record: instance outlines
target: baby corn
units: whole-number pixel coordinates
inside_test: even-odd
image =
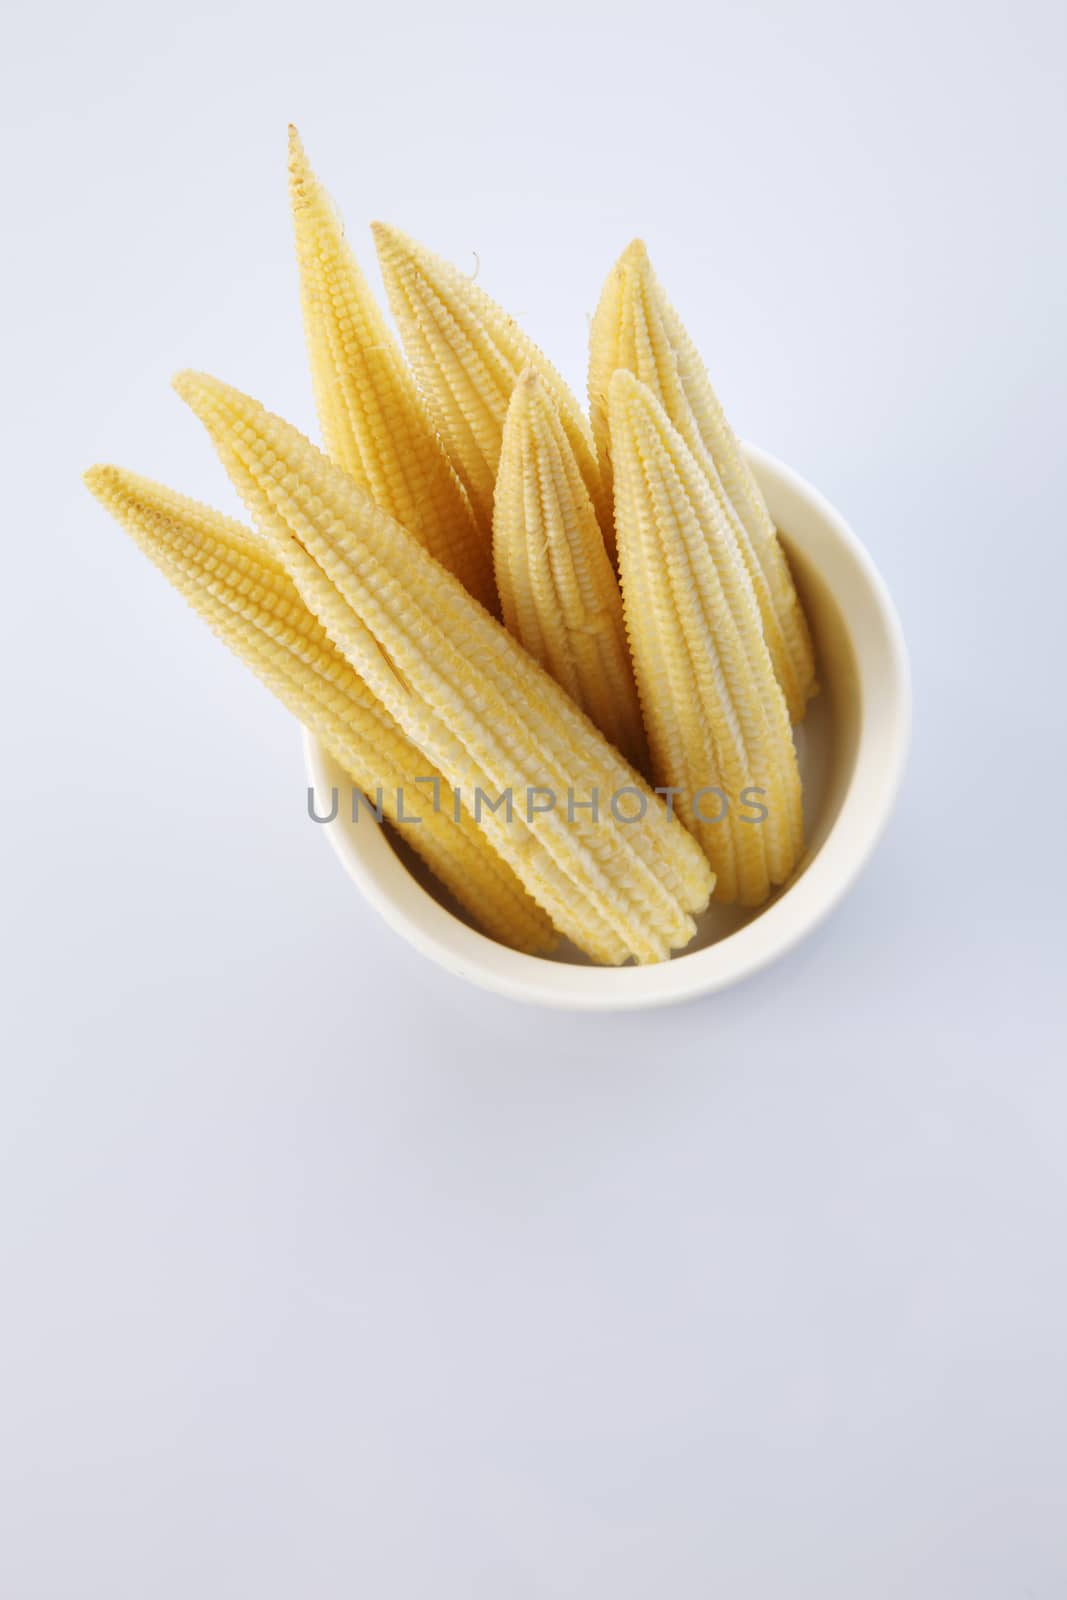
[[[591,328],[589,390],[592,422],[602,473],[611,482],[611,443],[607,396],[613,373],[620,368],[632,371],[660,400],[670,420],[705,471],[714,494],[731,523],[752,582],[769,651],[793,719],[799,720],[815,687],[813,653],[809,631],[790,571],[765,503],[726,418],[695,347],[653,273],[644,244],[636,239],[623,253],[607,279]]]
[[[503,618],[508,628],[631,762],[640,767],[646,756],[640,709],[629,658],[620,593],[593,507],[555,406],[539,375],[528,367],[514,389],[507,413],[496,487],[493,526],[493,557]]]
[[[396,822],[401,795],[405,819],[419,818],[400,831],[445,886],[492,937],[527,952],[547,952],[556,941],[549,921],[465,813],[454,822],[450,807],[434,808],[440,775],[361,680],[302,601],[292,581],[264,543],[234,521],[146,479],[113,467],[97,466],[85,474],[86,485],[215,632],[319,739],[376,804],[380,791],[382,814]]]
[[[514,811],[486,810],[482,825],[491,841],[562,932],[599,962],[659,961],[687,943],[695,931],[692,914],[705,906],[714,879],[699,846],[558,686],[419,544],[295,430],[242,394],[208,377],[186,373],[175,385],[206,426],[232,479],[267,537],[272,541],[310,608],[404,730],[464,794],[484,793],[499,807],[511,790]],[[614,805],[623,790],[622,815],[642,814],[640,820],[619,822]],[[540,805],[547,791],[559,804]]]
[[[680,790],[683,816],[700,841],[717,875],[715,899],[756,906],[793,873],[802,849],[801,788],[786,704],[764,640],[754,590],[730,524],[700,465],[654,395],[628,371],[619,370],[609,385],[608,412],[614,475],[619,560],[626,619],[657,782]],[[757,805],[766,809],[763,821],[754,819]]]
[[[327,453],[367,490],[378,505],[403,525],[487,607],[496,608],[489,538],[476,525],[466,496],[439,441],[412,376],[344,236],[341,222],[310,168],[295,129],[290,129],[289,157],[290,191],[307,347],[320,422]]]
[[[541,351],[488,295],[450,264],[392,226],[376,223],[373,230],[386,290],[407,351],[444,444],[465,485],[483,529],[491,530],[494,489],[507,409],[514,386],[524,368],[531,367],[540,375],[553,399],[607,541],[613,541],[610,500],[602,484],[591,433],[575,397]]]

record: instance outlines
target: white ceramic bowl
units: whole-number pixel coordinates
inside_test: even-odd
[[[357,823],[350,822],[350,781],[313,736],[305,736],[306,761],[319,816],[329,815],[334,786],[344,798],[335,821],[322,825],[342,862],[365,896],[413,947],[461,978],[517,1000],[546,1006],[601,1011],[643,1008],[684,1001],[734,984],[782,955],[819,924],[853,884],[874,848],[893,807],[906,757],[910,724],[910,683],[905,645],[892,601],[868,554],[839,514],[805,481],[764,452],[745,448],[785,545],[815,637],[820,690],[796,736],[805,792],[807,855],[793,880],[758,912],[743,912],[712,906],[700,921],[700,931],[690,948],[661,965],[612,969],[593,967],[572,947],[551,958],[532,957],[503,947],[467,925],[410,855],[364,811]]]

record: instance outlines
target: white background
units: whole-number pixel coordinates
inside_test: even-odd
[[[5,954],[0,1123],[0,1591],[5,1600],[660,1600],[1060,1600],[1067,1591],[1067,1087],[1064,1080],[1064,281],[1064,24],[1056,4],[599,5],[182,5],[67,4],[9,21],[4,62],[4,346]],[[292,117],[369,266],[365,222],[382,215],[468,265],[582,386],[587,315],[617,250],[642,232],[740,430],[797,468],[837,503],[871,549],[899,603],[916,671],[916,734],[907,783],[887,840],[846,906],[794,956],[741,989],[673,1013],[602,1019],[537,1014],[465,989],[412,955],[362,904],[308,819],[297,730],[183,607],[79,486],[81,467],[113,459],[229,508],[235,504],[204,436],[166,386],[177,367],[203,365],[313,428],[286,211],[284,139]]]

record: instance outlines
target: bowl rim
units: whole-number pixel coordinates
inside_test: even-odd
[[[623,1011],[677,1004],[719,991],[757,973],[790,951],[827,918],[857,881],[885,830],[902,782],[911,735],[911,674],[902,627],[888,588],[865,547],[836,508],[802,476],[764,450],[745,443],[744,452],[760,479],[776,480],[809,507],[853,564],[876,610],[887,660],[876,751],[869,748],[872,733],[862,713],[854,767],[838,813],[827,835],[803,873],[760,916],[715,943],[658,965],[603,968],[555,962],[509,949],[462,922],[418,883],[393,849],[382,827],[370,826],[357,835],[341,818],[321,824],[348,875],[389,925],[423,955],[451,973],[501,996],[536,1006],[579,1011]],[[331,759],[312,731],[304,730],[305,763],[318,814],[334,783],[329,770]],[[865,758],[878,769],[858,793]],[[865,680],[859,667],[861,696]]]

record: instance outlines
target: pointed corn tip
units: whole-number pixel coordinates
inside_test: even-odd
[[[295,125],[290,123],[288,127],[287,141],[290,171],[295,166],[303,166],[306,162],[304,148],[298,131]]]
[[[178,396],[196,415],[200,416],[204,401],[207,397],[205,379],[206,375],[192,370],[182,370],[172,378],[172,388]]]
[[[612,373],[608,390],[609,404],[619,405],[654,399],[647,387],[628,368],[618,368]]]
[[[620,284],[631,288],[634,280],[643,281],[651,277],[652,271],[647,249],[644,240],[635,236],[618,255],[608,279],[609,284],[613,278]]]
[[[96,464],[82,472],[82,480],[89,491],[99,500],[104,500],[119,483],[119,470],[112,465]]]
[[[203,422],[207,423],[209,415],[215,411],[219,404],[238,396],[239,391],[204,372],[189,369],[179,372],[172,380],[172,387],[178,395]]]
[[[521,372],[512,391],[511,404],[531,405],[543,404],[549,399],[547,388],[540,374],[531,366],[525,366]]]
[[[384,276],[387,264],[396,256],[396,244],[394,236],[397,230],[379,220],[375,220],[370,223],[370,229],[379,264]]]
[[[117,515],[123,510],[128,512],[135,511],[153,503],[168,493],[161,485],[129,469],[110,464],[96,464],[82,474],[83,481],[91,493]]]
[[[640,237],[634,237],[619,256],[619,264],[645,269],[650,266],[649,258],[646,244]]]
[[[91,494],[117,521],[126,526],[141,525],[147,512],[151,511],[161,492],[160,486],[129,470],[110,464],[96,464],[82,474],[83,481]]]
[[[425,248],[395,225],[376,220],[369,224],[379,259],[383,266],[387,263],[399,264],[405,261],[418,261],[421,257],[425,260],[427,253]]]
[[[193,393],[197,392],[208,376],[194,369],[182,369],[171,379],[172,387],[179,397],[189,402]]]
[[[178,373],[172,381],[172,387],[206,429],[217,446],[226,435],[230,427],[243,413],[246,406],[256,404],[241,391],[204,372],[188,370]]]
[[[535,369],[529,366],[523,369],[514,385],[507,405],[505,421],[505,431],[521,427],[529,421],[531,411],[543,406],[547,397],[544,385]]]
[[[673,433],[669,420],[655,393],[628,369],[620,368],[613,373],[608,388],[608,414],[609,426],[613,439],[619,431],[632,434],[639,430],[650,430],[662,437],[665,429]]]
[[[288,131],[288,172],[291,192],[294,197],[302,196],[312,190],[315,184],[315,177],[310,165],[301,139],[295,125],[290,124]]]
[[[410,249],[411,243],[400,229],[393,225],[379,220],[373,220],[370,227],[376,249],[380,257],[386,255],[395,256]]]

